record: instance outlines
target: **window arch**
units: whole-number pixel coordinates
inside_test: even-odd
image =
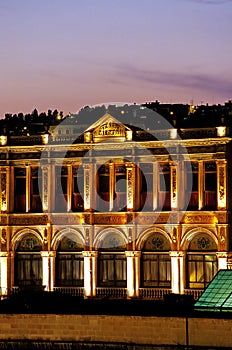
[[[99,271],[98,278],[98,285],[101,287],[126,287],[126,258],[125,254],[126,246],[124,239],[120,235],[119,233],[113,232],[109,232],[103,236],[99,243],[99,247],[98,270]]]
[[[84,286],[84,262],[82,252],[84,250],[84,246],[82,242],[73,234],[68,234],[70,235],[63,236],[58,245],[56,259],[56,286]]]
[[[193,238],[189,244],[187,255],[187,274],[187,288],[205,288],[212,279],[216,273],[218,268],[217,263],[217,259],[216,255],[217,247],[216,243],[210,235],[206,233],[199,233]]]
[[[23,287],[24,286],[38,286],[42,285],[42,261],[41,254],[42,246],[40,241],[35,235],[31,234],[26,234],[18,244],[15,254],[15,271],[14,282],[15,286]]]
[[[171,262],[169,252],[171,248],[170,242],[162,234],[158,233],[151,233],[147,239],[144,242],[142,246],[141,263],[141,287],[171,287]]]

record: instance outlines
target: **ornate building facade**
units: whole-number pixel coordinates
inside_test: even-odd
[[[107,113],[90,123],[82,122],[83,129],[78,128],[80,123],[70,119],[56,127],[49,127],[50,134],[21,136],[1,135],[0,162],[0,196],[1,214],[0,218],[1,248],[0,252],[1,294],[6,296],[13,290],[30,286],[42,286],[48,291],[58,290],[63,292],[90,297],[119,297],[162,298],[169,293],[192,294],[197,298],[219,269],[230,268],[231,237],[230,218],[230,195],[231,139],[227,126],[218,126],[207,128],[177,128],[170,126],[153,131],[147,126],[143,113],[138,117],[140,128],[134,119],[121,118]]]

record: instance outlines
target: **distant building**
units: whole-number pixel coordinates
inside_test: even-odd
[[[231,150],[232,140],[230,126],[224,121],[222,108],[209,126],[201,127],[200,122],[193,124],[194,107],[177,105],[185,111],[180,119],[176,105],[169,105],[165,117],[172,124],[169,128],[153,118],[152,112],[141,106],[101,109],[81,111],[80,115],[63,118],[60,125],[49,125],[40,133],[7,133],[7,124],[0,138],[0,232],[1,236],[0,265],[1,294],[6,295],[18,288],[34,286],[44,286],[45,290],[56,290],[88,297],[119,297],[162,298],[169,293],[193,294],[197,298],[218,270],[230,268],[232,233],[230,224],[231,218]],[[156,103],[155,109],[159,112],[160,104]]]

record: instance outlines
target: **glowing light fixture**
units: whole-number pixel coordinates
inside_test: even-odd
[[[171,129],[170,132],[170,138],[172,139],[176,139],[177,137],[177,129]]]
[[[0,145],[3,146],[7,145],[7,136],[3,135],[1,135],[0,138]]]
[[[218,137],[222,137],[226,136],[226,127],[224,126],[220,126],[216,127],[217,129],[217,135]]]

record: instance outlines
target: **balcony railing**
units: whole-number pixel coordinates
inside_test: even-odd
[[[107,297],[112,298],[123,299],[127,297],[127,289],[125,288],[113,288],[101,287],[97,287],[96,290],[96,297],[101,298],[105,298]]]
[[[198,300],[199,298],[202,294],[204,290],[205,289],[185,289],[184,292],[185,295],[192,295],[194,299],[194,300]]]
[[[163,288],[139,288],[139,298],[144,299],[162,300],[163,300],[165,295],[172,293],[171,289]]]
[[[123,299],[127,299],[127,288],[100,287],[96,287],[96,298],[106,298]],[[162,300],[166,297],[165,296],[172,293],[171,289],[165,288],[139,288],[139,299]],[[84,287],[54,287],[54,292],[58,292],[74,296],[83,297],[84,295]],[[202,294],[204,290],[202,289],[185,289],[184,292],[185,295],[192,295],[195,300],[199,300],[198,299]],[[20,287],[12,287],[11,292],[16,293],[20,291]]]
[[[84,288],[82,287],[54,287],[54,292],[59,292],[64,294],[68,294],[74,296],[83,297],[84,295]]]

